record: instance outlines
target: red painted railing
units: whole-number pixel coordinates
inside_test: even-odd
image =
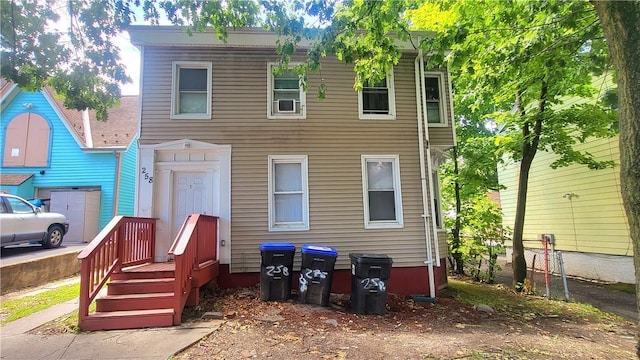
[[[136,265],[153,261],[155,249],[155,227],[156,219],[116,216],[111,221],[84,249],[77,257],[81,262],[81,277],[79,303],[79,324],[82,329],[83,323],[89,313],[89,306],[113,272],[120,271],[123,267]]]
[[[199,214],[192,214],[187,217],[176,239],[169,252],[169,254],[174,256],[175,266],[175,275],[176,281],[175,288],[174,309],[174,325],[180,325],[182,311],[186,303],[192,289],[199,286],[195,277],[200,265],[209,261],[217,261],[217,249],[218,217]]]

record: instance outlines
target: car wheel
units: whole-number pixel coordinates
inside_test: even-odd
[[[62,242],[63,238],[63,229],[59,226],[52,226],[49,230],[46,237],[43,241],[42,244],[44,248],[56,248],[60,246]]]

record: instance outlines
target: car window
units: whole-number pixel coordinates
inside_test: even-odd
[[[5,198],[7,199],[13,211],[13,213],[25,214],[34,212],[32,207],[29,204],[22,200],[10,197]]]
[[[6,213],[8,212],[4,202],[1,198],[0,200],[0,213]]]

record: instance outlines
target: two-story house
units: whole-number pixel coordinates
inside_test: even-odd
[[[109,111],[107,122],[96,120],[94,111],[79,111],[66,109],[61,99],[49,88],[34,92],[24,91],[13,83],[2,80],[0,84],[1,117],[0,142],[2,149],[2,161],[0,171],[0,191],[11,193],[27,198],[38,198],[43,200],[47,210],[65,214],[70,224],[69,232],[65,236],[65,242],[89,242],[117,214],[133,215],[134,207],[134,188],[137,145],[135,138],[137,131],[137,116],[138,96],[124,96],[119,106]]]
[[[381,83],[367,85],[355,92],[353,67],[329,56],[322,61],[321,71],[309,73],[306,91],[293,71],[274,75],[276,35],[256,29],[231,30],[226,43],[219,41],[213,32],[194,33],[192,37],[177,27],[134,26],[129,29],[131,40],[141,51],[140,120],[140,144],[137,173],[136,216],[157,218],[155,261],[168,261],[168,251],[187,214],[199,213],[219,216],[218,252],[220,263],[219,286],[250,286],[259,283],[260,243],[282,241],[294,243],[299,248],[306,243],[336,247],[338,254],[333,281],[333,291],[350,292],[350,253],[381,253],[394,259],[388,291],[405,294],[431,294],[446,285],[446,242],[440,214],[437,168],[444,152],[455,144],[450,81],[447,69],[426,69],[421,52],[405,44],[402,58]],[[326,98],[319,100],[315,91],[321,83],[327,86]],[[305,53],[299,52],[297,59],[302,60]],[[298,255],[294,267],[301,263]]]

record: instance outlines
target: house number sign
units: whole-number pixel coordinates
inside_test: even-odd
[[[145,181],[146,181],[149,183],[153,183],[153,177],[148,174],[146,167],[142,167],[141,169],[141,173],[143,176]]]

